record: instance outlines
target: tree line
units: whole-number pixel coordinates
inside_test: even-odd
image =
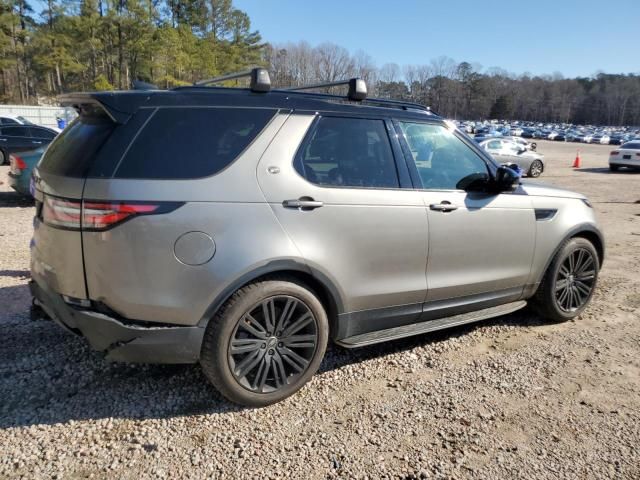
[[[262,57],[263,45],[259,33],[252,30],[248,15],[235,8],[230,0],[45,0],[43,9],[37,13],[29,0],[0,1],[0,102],[37,103],[42,97],[51,97],[66,91],[108,90],[129,88],[133,79],[152,81],[164,88],[192,83],[197,80],[259,63]]]
[[[277,85],[296,85],[356,76],[366,79],[371,95],[414,102],[430,106],[433,111],[448,118],[463,119],[515,119],[529,121],[603,125],[640,125],[640,74],[598,74],[593,77],[568,79],[559,74],[535,76],[529,74],[515,75],[498,68],[483,70],[481,66],[467,62],[457,62],[444,56],[433,59],[428,64],[400,66],[388,63],[377,69],[371,57],[361,51],[351,54],[348,50],[333,44],[324,44],[314,47],[305,42],[277,46],[269,45],[265,47],[265,60]]]
[[[497,68],[486,69],[466,61],[458,63],[447,57],[438,57],[424,64],[400,66],[389,63],[378,68],[370,55],[362,51],[352,53],[340,46],[330,43],[312,46],[305,42],[276,45],[263,42],[259,32],[253,29],[248,15],[234,6],[232,0],[45,0],[38,3],[41,11],[35,11],[32,0],[0,0],[0,102],[31,104],[53,102],[56,95],[68,91],[127,89],[136,78],[166,88],[190,84],[198,80],[260,64],[269,68],[274,86],[296,86],[357,76],[366,79],[371,95],[400,99],[428,105],[436,112],[449,118],[468,119],[515,119],[535,121],[616,125],[640,125],[640,74],[599,74],[594,77],[566,79],[559,74],[543,76],[515,75]]]

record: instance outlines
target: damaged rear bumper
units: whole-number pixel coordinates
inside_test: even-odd
[[[75,308],[67,304],[60,295],[52,291],[44,285],[32,280],[29,286],[36,303],[57,323],[70,332],[85,337],[94,349],[104,352],[108,360],[141,363],[194,363],[198,362],[204,331],[203,327],[169,326],[143,326],[116,319],[95,311]]]

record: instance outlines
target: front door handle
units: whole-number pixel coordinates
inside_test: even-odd
[[[431,204],[430,207],[431,210],[445,212],[450,212],[455,210],[459,208],[447,201],[442,201],[441,203],[437,204]]]
[[[321,201],[317,201],[310,197],[305,196],[298,199],[284,200],[282,204],[286,208],[292,208],[302,210],[304,211],[311,210],[322,207],[325,204]]]

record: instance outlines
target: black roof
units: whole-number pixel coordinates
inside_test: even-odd
[[[104,107],[114,120],[120,123],[126,122],[131,115],[140,108],[191,106],[241,106],[315,112],[330,112],[374,115],[387,117],[391,116],[409,119],[441,119],[425,106],[408,102],[371,98],[360,101],[352,101],[343,96],[287,90],[272,90],[266,93],[257,93],[245,88],[238,88],[195,86],[188,86],[165,90],[136,90],[104,92],[72,93],[59,96],[60,104],[77,107],[85,104],[98,103]]]

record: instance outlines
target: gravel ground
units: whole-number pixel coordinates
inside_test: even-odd
[[[241,409],[225,401],[207,384],[198,366],[144,366],[109,363],[48,320],[29,320],[28,253],[33,207],[0,184],[0,325],[4,333],[0,348],[0,477],[5,478],[421,478],[640,478],[640,212],[639,173],[607,173],[608,146],[582,146],[583,168],[575,172],[569,167],[575,155],[575,144],[539,142],[539,150],[546,155],[548,166],[540,180],[587,193],[593,201],[607,238],[607,257],[594,301],[583,317],[565,324],[547,324],[526,310],[475,325],[352,351],[331,347],[319,373],[299,394],[277,405],[257,410]],[[7,167],[0,167],[0,181],[6,180]]]

